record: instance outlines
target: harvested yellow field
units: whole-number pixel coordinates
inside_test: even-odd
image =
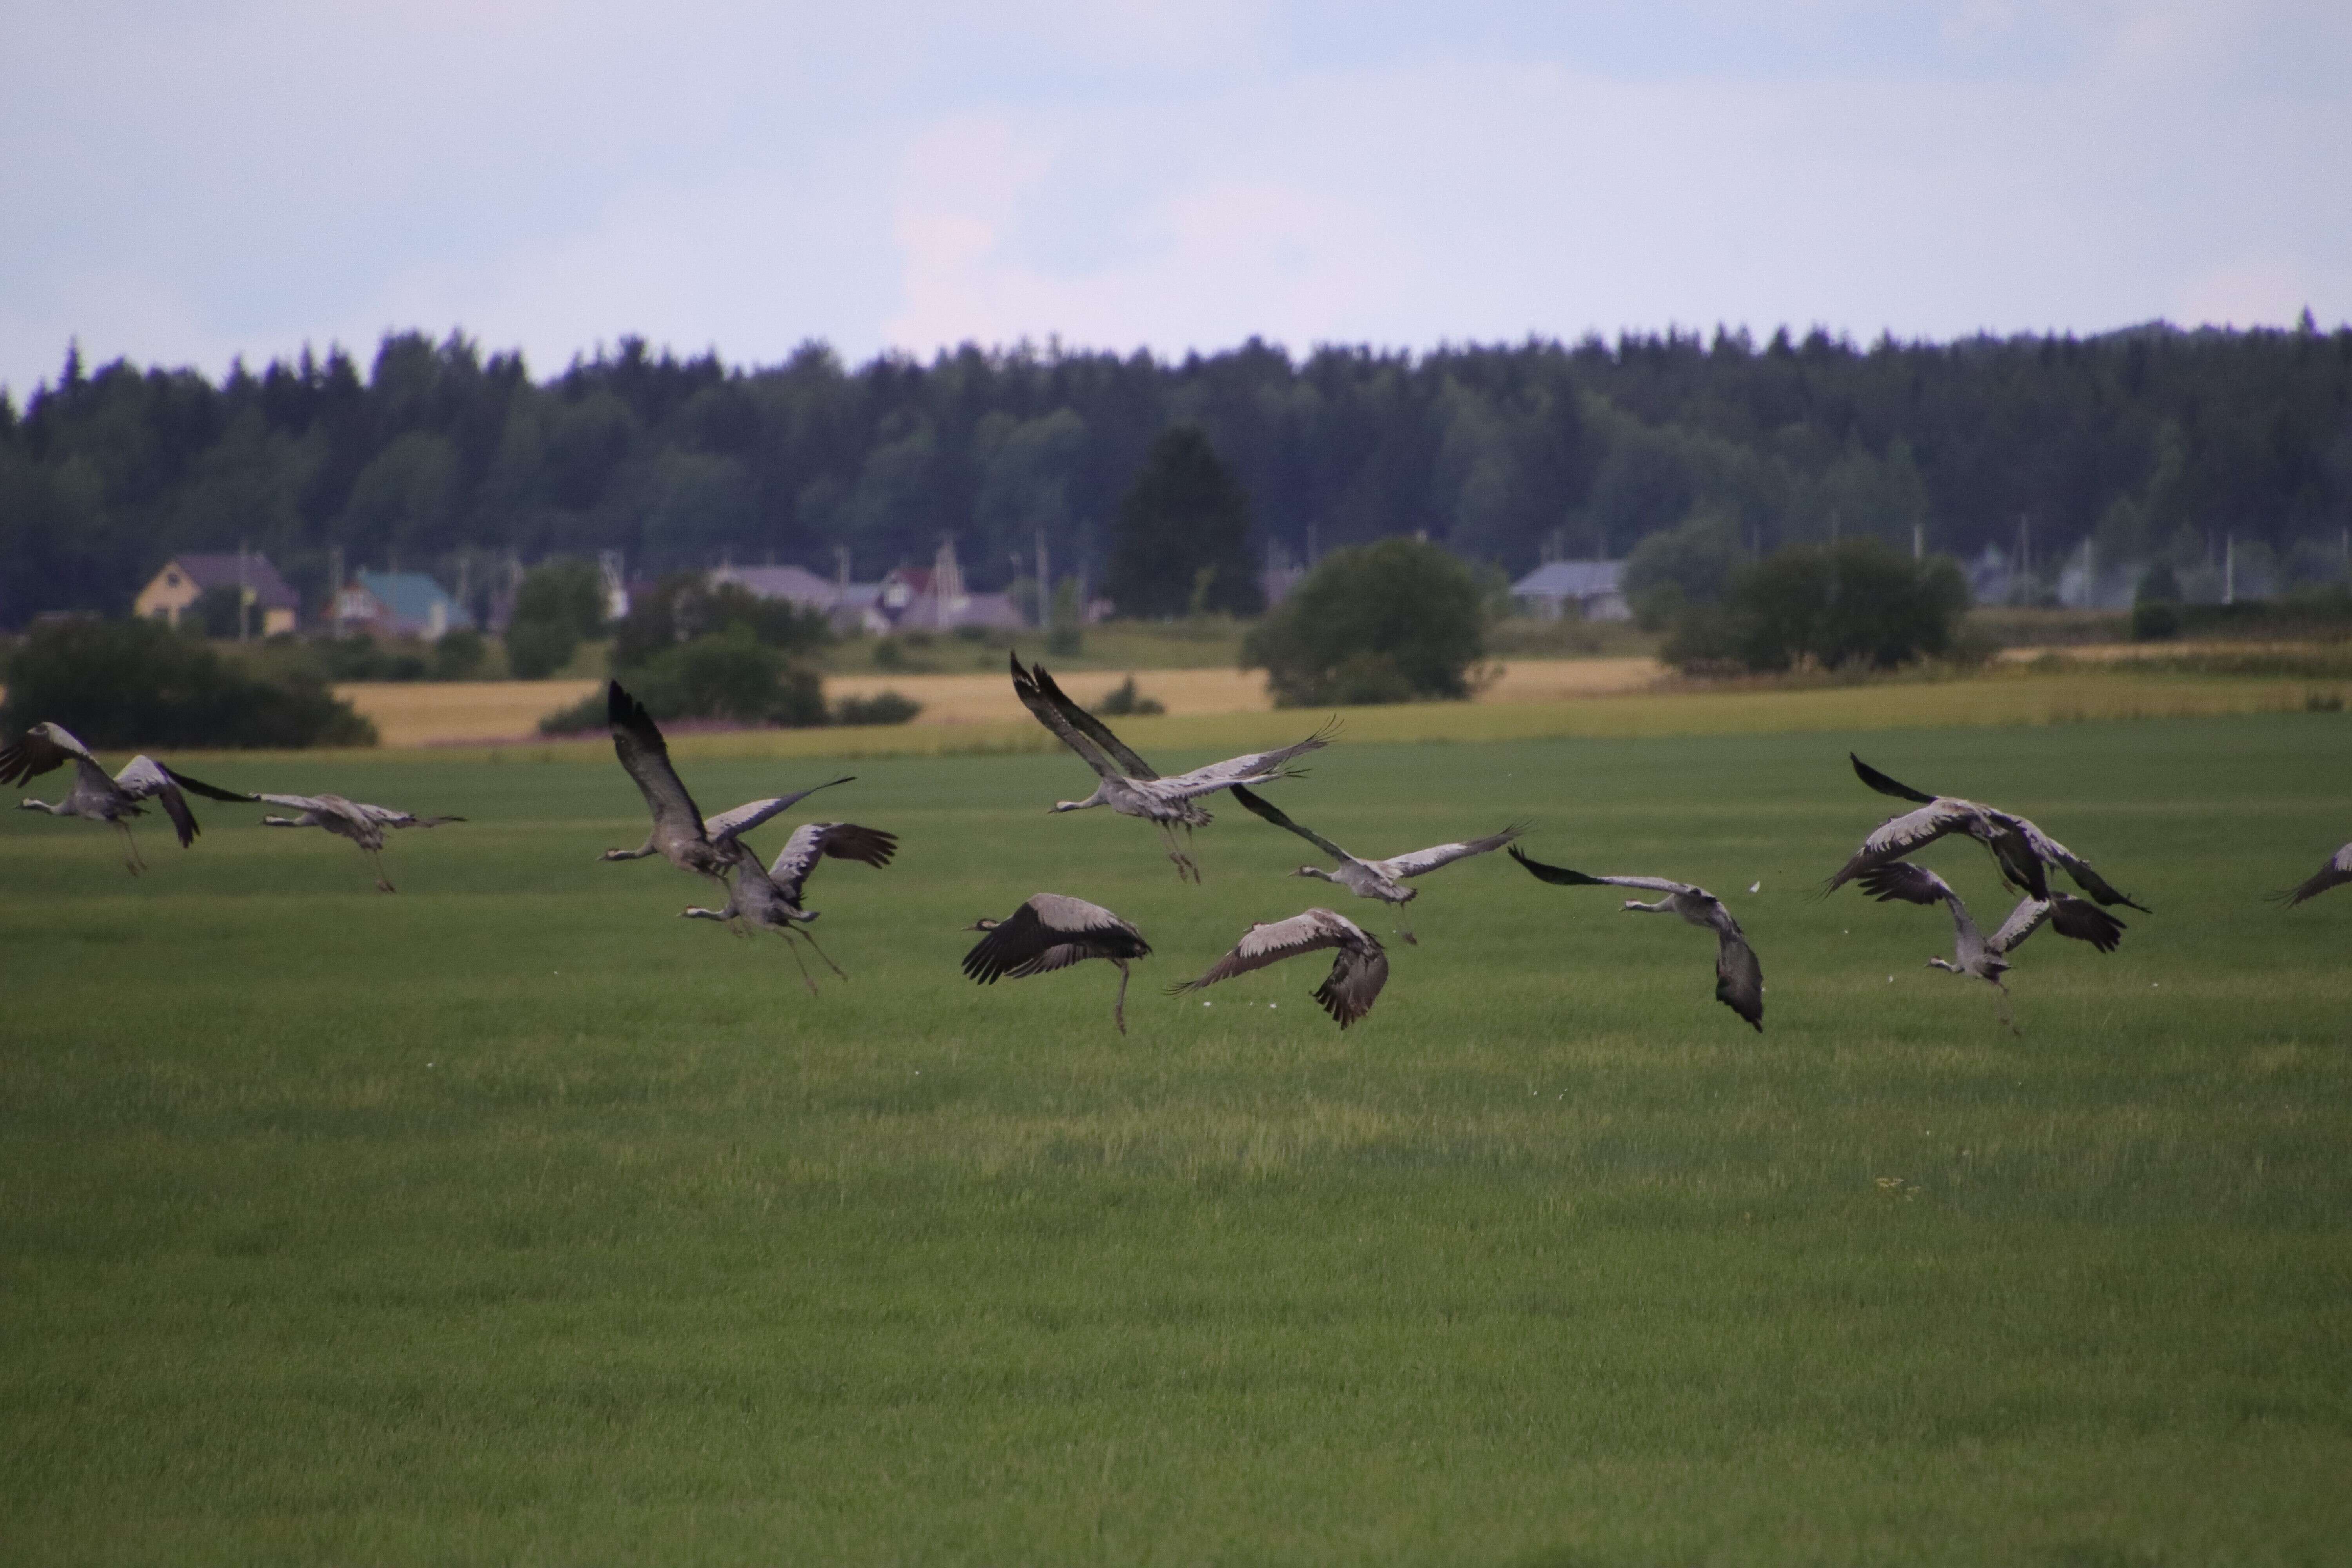
[[[2259,714],[2352,705],[2352,679],[2137,674],[2126,667],[2054,672],[2015,667],[1965,679],[1805,688],[1689,689],[1599,693],[1570,700],[1417,703],[1342,710],[1338,715],[1345,740],[1361,743],[1875,731],[1919,728],[2047,725],[2095,721]],[[872,728],[677,732],[672,750],[684,757],[836,758],[1051,752],[1060,743],[1028,717],[980,714],[963,720]],[[1306,710],[1255,710],[1119,719],[1118,731],[1147,756],[1168,756],[1181,765],[1296,740],[1331,715]],[[464,753],[492,763],[610,754],[600,737],[468,747]],[[408,757],[448,756],[410,745]],[[1150,693],[1153,677],[1138,683]]]
[[[541,718],[578,702],[599,689],[594,680],[440,683],[351,683],[334,689],[376,725],[384,746],[398,747],[509,741],[534,736]],[[888,689],[922,703],[918,727],[1027,722],[1004,671],[966,673],[831,676],[824,680],[827,698],[868,698]],[[1665,672],[1650,658],[1622,658],[1505,661],[1477,699],[1482,703],[1539,703],[1643,690]],[[1265,712],[1273,710],[1262,673],[1222,668],[1137,671],[1137,689],[1177,717]],[[1124,673],[1094,671],[1055,677],[1076,700],[1092,707],[1128,678]]]
[[[577,702],[601,688],[602,682],[588,680],[352,683],[335,685],[333,691],[376,725],[383,746],[398,747],[509,740],[534,735],[540,719]]]

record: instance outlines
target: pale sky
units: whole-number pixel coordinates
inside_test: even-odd
[[[386,329],[462,330],[545,374],[620,336],[763,364],[817,337],[845,355],[1051,338],[1091,349],[1216,350],[1255,334],[1300,351],[1328,341],[1402,347],[1723,323],[1942,339],[1979,331],[2093,332],[2152,318],[2242,326],[2352,318],[2352,4],[2211,0],[1588,0],[1551,5],[1253,4],[1246,0],[1000,0],[995,4],[557,4],[552,0],[0,1],[0,381],[22,399],[78,336],[86,357],[220,369],[341,341],[365,361]]]

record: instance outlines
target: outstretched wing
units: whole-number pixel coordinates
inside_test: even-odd
[[[1312,830],[1300,826],[1277,808],[1243,785],[1231,785],[1231,795],[1253,814],[1310,842],[1325,853],[1344,863],[1355,858],[1333,842]]]
[[[1453,843],[1426,848],[1393,858],[1384,863],[1391,876],[1402,879],[1416,877],[1462,859],[1486,853],[1508,845],[1526,831],[1527,824],[1513,824],[1497,833],[1469,841]],[[1238,796],[1241,792],[1237,787],[1234,793]]]
[[[163,773],[182,789],[218,801],[238,803],[253,803],[260,798],[253,793],[228,790],[202,782],[163,764],[158,763]]]
[[[350,808],[356,814],[379,826],[397,828],[415,827],[433,827],[450,823],[464,822],[466,818],[455,816],[424,816],[380,805],[354,802]]]
[[[1040,695],[1061,713],[1069,724],[1087,736],[1131,779],[1156,780],[1160,776],[1108,729],[1098,718],[1074,701],[1062,689],[1042,665],[1033,665],[1030,671]]]
[[[1112,779],[1123,776],[1109,756],[1074,724],[1059,706],[1045,696],[1030,671],[1023,667],[1015,652],[1011,658],[1012,679],[1016,696],[1032,714],[1104,779]]]
[[[2294,888],[2269,895],[2285,907],[2292,907],[2334,888],[2352,881],[2352,842],[2344,846],[2313,876]]]
[[[1864,844],[1842,868],[1823,885],[1824,894],[1879,866],[1898,860],[1950,832],[1968,828],[1980,818],[1980,811],[1968,803],[1938,798],[1913,812],[1888,819],[1866,837]]]
[[[167,768],[142,753],[134,757],[112,780],[119,789],[133,800],[156,799],[173,824],[181,847],[188,847],[200,830],[175,780]]]
[[[1166,798],[1185,798],[1213,793],[1238,783],[1263,782],[1277,776],[1300,776],[1299,772],[1285,767],[1292,758],[1326,746],[1339,727],[1336,719],[1301,742],[1273,751],[1233,758],[1158,782],[1153,793]]]
[[[1013,915],[987,932],[963,958],[962,972],[980,984],[992,984],[998,977],[1024,978],[1066,967],[1093,957],[1142,958],[1151,951],[1134,927],[1105,909],[1058,895],[1043,895],[1060,917],[1050,923],[1039,913],[1035,899],[1024,904]]]
[[[42,723],[0,749],[0,784],[15,784],[47,773],[76,758],[95,764],[95,758],[79,740],[55,723]]]
[[[663,733],[643,704],[614,679],[608,686],[608,721],[618,761],[640,790],[657,827],[688,841],[703,837],[702,816],[671,764]]]
[[[2152,911],[2108,884],[2090,864],[2027,819],[2012,818],[2032,851],[2042,860],[2064,869],[2072,879],[2101,905],[2122,904],[2145,913]]]
[[[1759,960],[1735,921],[1718,926],[1716,997],[1760,1033],[1763,1010],[1763,979]]]
[[[808,823],[795,828],[767,873],[788,901],[798,906],[805,880],[821,858],[848,858],[878,868],[888,865],[898,843],[895,835],[853,824]]]
[[[1514,847],[1510,856],[1539,879],[1558,885],[1607,885],[1650,890],[1664,893],[1708,897],[1701,888],[1669,879],[1645,877],[1595,876],[1536,861]]]
[[[1387,980],[1390,967],[1384,950],[1374,941],[1367,950],[1343,946],[1325,981],[1312,995],[1343,1030],[1367,1015]]]
[[[1280,921],[1253,925],[1237,944],[1200,976],[1168,988],[1171,995],[1197,990],[1305,952],[1339,946],[1351,931],[1376,946],[1377,942],[1334,911],[1316,908]]]
[[[2030,895],[2020,901],[2001,925],[1984,943],[1991,952],[2005,956],[2036,931],[2053,915],[2053,900],[2047,899],[2035,899]]]
[[[1933,803],[1937,797],[1917,790],[1895,781],[1862,762],[1856,754],[1850,752],[1849,757],[1854,771],[1863,783],[1878,793],[1924,805]]]
[[[820,790],[853,781],[855,774],[845,776],[784,796],[750,802],[707,819],[703,823],[704,834],[715,844],[736,837],[788,809],[799,801]]]
[[[1954,891],[1937,873],[1927,868],[1901,860],[1875,867],[1861,874],[1860,886],[1864,892],[1879,901],[1909,901],[1922,906],[1952,900]]]
[[[286,794],[261,793],[252,797],[257,802],[278,805],[303,812],[333,815],[339,810],[335,803],[320,798]]]
[[[2051,899],[2053,929],[2064,937],[2090,942],[2099,952],[2114,952],[2126,928],[2126,923],[2089,902],[2059,893]]]

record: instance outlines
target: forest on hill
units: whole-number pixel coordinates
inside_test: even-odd
[[[656,352],[635,338],[537,381],[517,353],[484,353],[464,335],[388,334],[365,369],[341,348],[225,375],[68,359],[58,379],[0,411],[0,627],[64,608],[119,613],[167,554],[251,546],[318,603],[334,559],[488,583],[496,563],[616,549],[635,576],[720,563],[799,562],[831,576],[842,552],[857,577],[926,560],[950,533],[976,588],[1015,577],[1042,529],[1056,568],[1102,574],[1119,503],[1160,431],[1197,424],[1248,494],[1255,552],[1304,561],[1339,545],[1415,533],[1516,574],[1549,556],[1622,554],[1651,531],[1711,517],[1749,548],[1862,535],[1967,556],[2029,536],[2038,564],[2094,540],[2102,561],[2198,563],[2226,533],[2288,575],[2334,573],[2352,515],[2352,330],[2319,332],[2306,318],[2294,331],[2177,331],[2158,323],[2089,339],[2036,336],[1920,343],[1681,332],[1404,352],[1327,346],[1299,358],[1263,342],[1180,360],[1028,346],[845,363],[817,343],[765,368]]]

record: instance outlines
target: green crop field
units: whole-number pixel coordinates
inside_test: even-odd
[[[2286,912],[2260,900],[2352,837],[2352,721],[2303,713],[1996,728],[1335,744],[1280,803],[1359,851],[1387,854],[1528,818],[1538,858],[1707,883],[1745,921],[1769,984],[1761,1037],[1713,1001],[1709,935],[1484,858],[1428,878],[1376,1010],[1344,1036],[1307,999],[1325,965],[1312,955],[1178,1002],[1160,995],[1261,921],[1327,902],[1387,934],[1386,910],[1284,876],[1307,847],[1224,804],[1196,846],[1206,885],[1181,886],[1144,824],[1043,809],[1093,781],[1066,755],[770,759],[679,753],[706,808],[855,771],[813,806],[902,836],[890,869],[827,862],[810,885],[821,940],[853,977],[808,995],[781,942],[676,917],[710,889],[659,862],[596,863],[644,834],[636,793],[606,757],[207,760],[220,784],[341,793],[471,821],[394,840],[388,898],[344,842],[252,826],[258,810],[200,803],[205,836],[184,854],[152,826],[137,881],[101,828],[0,812],[0,1556],[12,1563],[2333,1563],[2352,1540],[2352,890]],[[1845,771],[1847,745],[1901,779],[2025,811],[2153,907],[2110,957],[2044,932],[2018,953],[2011,1036],[1987,985],[1922,967],[1951,941],[1943,911],[1809,895],[1890,806]],[[1152,939],[1118,1038],[1106,964],[978,989],[956,972],[969,924],[1045,888],[1110,904]],[[1991,923],[2007,910],[1981,851],[1948,843],[1926,852]]]

